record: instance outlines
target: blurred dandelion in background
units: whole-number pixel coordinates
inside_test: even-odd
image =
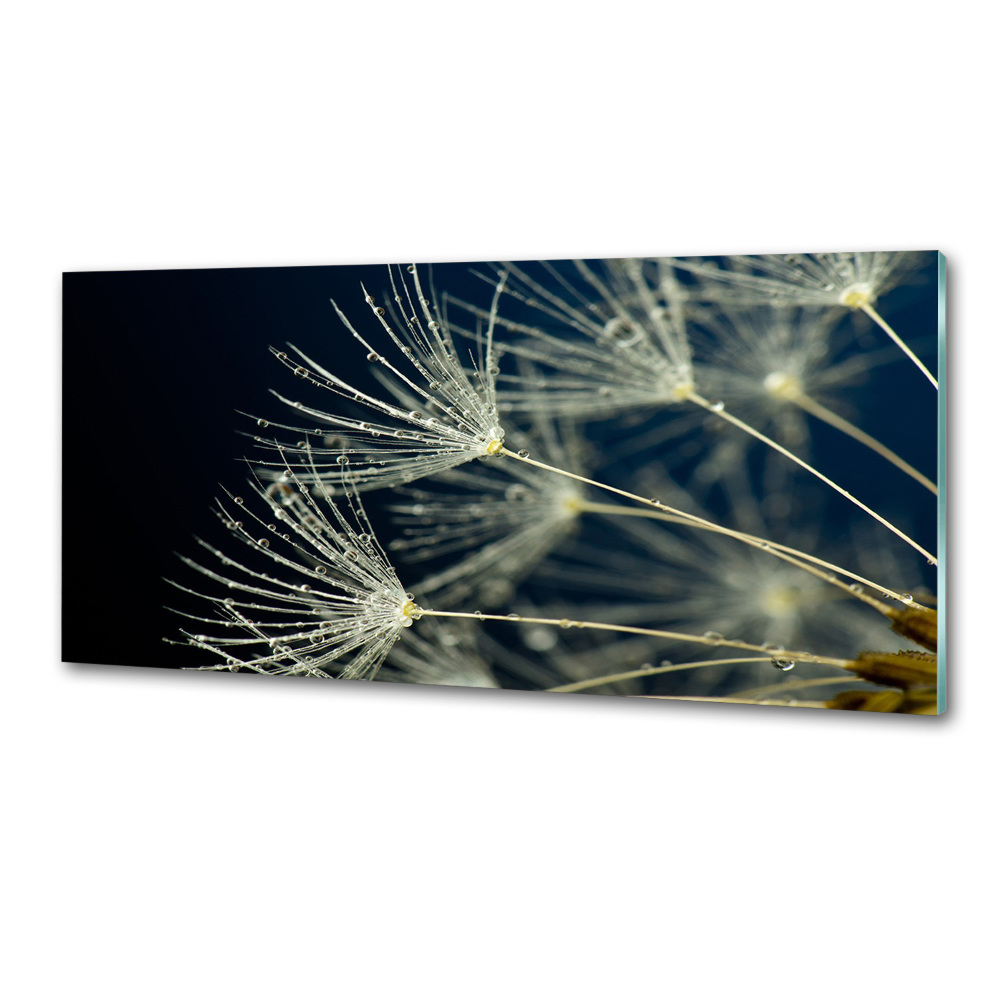
[[[734,302],[770,301],[775,304],[817,305],[861,310],[882,328],[937,389],[937,381],[929,369],[876,310],[876,301],[915,272],[922,258],[922,254],[910,252],[869,252],[861,253],[769,254],[755,256],[737,255],[726,259],[727,266],[721,267],[711,262],[678,260],[676,264],[702,279],[698,293],[710,300]]]

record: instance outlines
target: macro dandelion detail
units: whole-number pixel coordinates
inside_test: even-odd
[[[827,253],[735,255],[725,258],[723,267],[715,262],[674,259],[674,266],[688,271],[702,279],[699,294],[717,301],[742,302],[768,300],[775,304],[859,307],[865,302],[872,303],[891,290],[919,265],[921,254],[906,252],[876,252],[844,253]]]
[[[276,357],[303,380],[376,412],[390,423],[364,420],[323,411],[277,394],[288,407],[321,423],[319,430],[258,421],[258,425],[301,435],[304,439],[281,447],[282,454],[292,457],[309,454],[308,481],[337,487],[344,467],[350,464],[353,488],[363,490],[396,486],[500,451],[504,437],[497,409],[495,382],[495,355],[492,343],[494,316],[490,314],[483,346],[464,363],[446,322],[424,294],[415,268],[411,267],[413,289],[391,272],[396,324],[391,323],[385,308],[363,289],[365,300],[393,351],[383,355],[359,332],[336,303],[332,303],[343,325],[367,352],[367,361],[377,367],[384,388],[394,399],[387,400],[359,390],[294,347],[274,351]],[[281,471],[287,463],[281,460],[276,467]],[[503,286],[502,278],[497,286],[497,297]]]
[[[676,260],[675,264],[702,279],[700,294],[710,300],[736,302],[768,300],[775,304],[835,306],[864,311],[884,330],[937,389],[937,382],[931,372],[874,308],[876,301],[915,270],[921,255],[908,252],[862,252],[846,253],[736,255],[728,259],[728,267],[722,268],[710,262]]]
[[[517,584],[530,575],[538,563],[577,532],[579,519],[586,509],[585,490],[580,484],[518,461],[473,468],[458,468],[437,476],[435,488],[402,488],[403,502],[388,505],[402,531],[388,544],[391,551],[407,562],[436,560],[449,555],[448,565],[424,577],[418,589],[421,594],[433,595],[436,603],[454,607],[461,599],[474,599],[491,608],[511,599]],[[560,437],[553,426],[535,435],[545,442],[547,454],[562,467],[578,473],[584,468],[577,441]],[[517,434],[517,441],[524,445],[523,452],[535,447],[531,434]]]
[[[503,291],[527,308],[530,322],[496,319],[502,329],[513,335],[503,342],[509,352],[542,367],[502,377],[500,395],[502,409],[519,413],[543,412],[555,416],[592,419],[597,412],[609,414],[646,407],[661,407],[686,400],[694,387],[691,352],[685,331],[683,296],[667,262],[606,261],[601,275],[586,261],[573,261],[575,284],[545,262],[540,262],[541,278],[514,264],[504,264],[502,273],[508,276]],[[671,289],[674,295],[668,300],[663,288]]]
[[[255,322],[268,339],[233,418],[229,457],[246,462],[237,479],[216,463],[216,524],[189,515],[169,544],[181,554],[161,569],[175,596],[162,601],[184,624],[162,630],[171,664],[202,670],[920,714],[940,711],[937,590],[941,506],[936,479],[937,398],[929,388],[938,327],[939,257],[906,252],[520,262],[358,269],[351,285],[334,269],[316,269],[329,288],[307,316],[282,321],[283,299]]]
[[[401,584],[378,541],[356,494],[347,493],[346,511],[332,501],[313,499],[299,478],[293,475],[267,488],[258,483],[249,485],[263,509],[259,513],[239,495],[219,504],[218,515],[237,540],[254,551],[240,560],[203,542],[203,547],[213,558],[211,565],[182,556],[183,563],[217,585],[215,596],[175,583],[178,588],[212,602],[216,614],[201,620],[213,627],[213,634],[185,632],[186,639],[198,649],[222,658],[222,662],[202,669],[248,669],[259,673],[362,678],[375,676],[403,629],[412,625],[415,604]],[[247,562],[266,564],[269,572],[247,566]],[[262,552],[264,560],[251,557]]]

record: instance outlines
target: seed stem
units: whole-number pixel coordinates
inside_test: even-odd
[[[832,676],[813,678],[798,678],[784,682],[736,692],[736,696],[751,699],[761,696],[784,693],[800,689],[850,683],[859,684],[865,683],[856,674],[851,673],[847,675]]]
[[[606,684],[708,666],[753,663],[770,663],[770,658],[754,657],[752,658],[735,658],[695,661],[681,664],[671,664],[663,666],[643,669],[637,669],[588,679],[547,689],[549,692],[571,693]]]
[[[928,369],[874,308],[870,303],[864,302],[860,307],[872,320],[886,332],[893,341],[919,369],[927,378],[937,391],[938,382]]]
[[[584,628],[672,639],[716,647],[724,647],[768,654],[769,659],[776,655],[792,660],[826,664],[846,668],[850,661],[818,655],[803,651],[782,651],[778,653],[761,645],[722,638],[714,638],[686,633],[590,621],[520,616],[512,618],[507,615],[464,612],[441,611],[421,608],[413,612],[413,618],[428,616],[473,619],[487,621],[549,625],[567,628]]]
[[[752,535],[740,533],[735,537],[750,544],[757,543],[756,547],[779,558],[784,558],[782,553],[796,558],[784,560],[842,589],[851,597],[856,598],[885,614],[896,609],[863,592],[852,590],[850,586],[811,567],[798,563],[800,559],[843,575],[913,607],[923,607],[913,600],[905,601],[903,595],[848,570],[802,551]],[[703,530],[732,535],[731,531],[716,526],[694,522],[688,517],[580,500],[577,504],[578,509],[584,512],[602,513],[611,516],[640,517],[660,520]]]
[[[796,566],[820,578],[868,604],[884,615],[895,610],[867,594],[854,592],[842,581],[831,575],[819,572],[814,566],[807,565],[788,553],[796,551],[783,546],[776,546],[766,540],[742,533],[672,507],[657,500],[649,499],[619,488],[593,480],[511,451],[504,447],[499,453],[548,471],[621,496],[654,509],[662,514],[674,515],[681,523],[702,527],[733,538]],[[886,588],[876,587],[885,593],[903,601],[903,597]],[[830,565],[831,569],[849,576],[854,576],[840,568]],[[860,578],[861,582],[870,583]],[[581,505],[585,510],[585,503]]]
[[[898,528],[855,497],[851,493],[817,470],[811,465],[753,427],[723,409],[718,409],[696,392],[691,390],[687,398],[759,440],[776,451],[797,464],[853,503],[895,534],[922,555],[933,565],[937,565],[936,558]]]
[[[719,703],[726,704],[767,705],[789,708],[803,708],[826,709],[828,704],[818,701],[800,701],[790,702],[778,700],[753,700],[734,697],[686,696],[666,695],[640,695],[644,698],[660,700],[670,700]]]
[[[938,490],[936,484],[876,439],[843,417],[827,408],[804,393],[789,396],[789,399],[809,414],[839,430],[866,446],[897,467],[937,496]]]

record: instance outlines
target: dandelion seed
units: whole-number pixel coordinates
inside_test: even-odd
[[[356,494],[349,493],[341,505],[312,498],[301,478],[293,475],[284,513],[290,529],[287,544],[265,548],[242,526],[233,529],[240,540],[271,561],[271,574],[226,556],[199,538],[199,544],[223,562],[225,573],[185,556],[181,561],[215,583],[240,594],[221,599],[174,582],[184,592],[212,601],[218,611],[217,617],[185,616],[235,630],[223,635],[184,632],[188,642],[223,661],[201,669],[229,669],[234,661],[242,668],[269,674],[301,674],[322,677],[373,678],[403,630],[409,627],[419,613],[378,543],[371,540],[372,528]],[[270,488],[258,482],[253,489],[261,501],[268,506]],[[217,513],[225,521],[230,519],[221,501]],[[245,507],[259,526],[265,521]]]
[[[506,346],[510,352],[544,369],[502,377],[502,407],[516,413],[545,411],[553,415],[586,419],[603,418],[636,408],[669,405],[684,400],[694,384],[691,354],[684,327],[682,290],[673,279],[669,264],[637,260],[603,261],[600,275],[589,263],[575,260],[575,282],[552,263],[540,261],[552,284],[543,284],[519,266],[504,264],[504,272],[510,275],[505,291],[540,317],[539,323],[498,320],[498,325],[521,337]]]
[[[895,349],[847,353],[854,339],[840,329],[840,317],[830,309],[765,305],[743,306],[729,304],[700,314],[692,333],[697,343],[699,380],[707,394],[727,401],[748,423],[788,448],[804,449],[810,442],[809,415],[834,426],[897,464],[906,464],[837,412],[845,391],[860,385],[873,369],[899,357]],[[699,470],[704,483],[714,480],[714,470],[725,470],[742,461],[755,439],[734,429],[732,433],[717,434]],[[644,444],[649,447],[676,435],[669,423],[658,435],[647,435]],[[769,455],[769,464],[790,472],[784,459],[777,461]]]
[[[468,371],[446,323],[424,295],[415,271],[412,277],[413,289],[390,272],[395,300],[406,305],[408,317],[394,326],[366,290],[364,295],[375,317],[402,357],[395,362],[375,351],[335,302],[334,307],[342,322],[380,367],[381,381],[397,401],[386,401],[355,388],[293,346],[292,350],[308,368],[279,351],[272,352],[288,367],[317,386],[376,411],[393,423],[377,424],[320,410],[275,393],[281,401],[323,424],[337,427],[340,438],[333,447],[304,445],[284,446],[281,451],[294,455],[309,454],[309,471],[299,472],[305,482],[338,491],[341,478],[336,466],[350,462],[353,468],[350,481],[353,489],[366,490],[395,486],[452,468],[475,458],[487,458],[501,452],[505,435],[497,409],[492,336],[503,279],[498,282],[488,331],[477,355],[468,354]],[[296,433],[310,432],[303,428],[275,425]]]
[[[922,255],[914,252],[851,252],[847,253],[829,253],[734,255],[724,258],[727,267],[723,268],[704,261],[680,258],[673,259],[673,265],[697,276],[702,281],[689,292],[694,298],[743,304],[766,302],[787,305],[837,306],[855,308],[874,303],[878,297],[893,289],[920,265]]]
[[[831,306],[863,311],[884,330],[937,389],[937,382],[925,365],[875,310],[874,306],[879,296],[891,290],[921,265],[923,255],[915,252],[856,252],[751,256],[737,255],[725,258],[729,266],[724,269],[699,261],[676,259],[673,264],[701,278],[697,294],[707,300],[743,303],[765,301],[780,304]]]

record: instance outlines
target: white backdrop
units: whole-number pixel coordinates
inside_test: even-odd
[[[1,673],[3,782],[0,984],[11,998],[730,997],[986,997],[995,982],[997,863],[995,812],[1000,686],[989,634],[994,604],[997,314],[994,30],[973,3],[949,3],[934,22],[921,6],[901,3],[652,5],[416,4],[94,3],[37,3],[6,14],[0,63],[5,95],[3,218],[5,664]],[[58,650],[59,425],[59,283],[61,270],[804,250],[941,249],[949,256],[951,291],[951,710],[942,720],[302,682],[61,665]],[[94,442],[95,475],[114,469],[114,441]],[[122,482],[108,503],[140,502]],[[68,504],[88,483],[62,483]]]

